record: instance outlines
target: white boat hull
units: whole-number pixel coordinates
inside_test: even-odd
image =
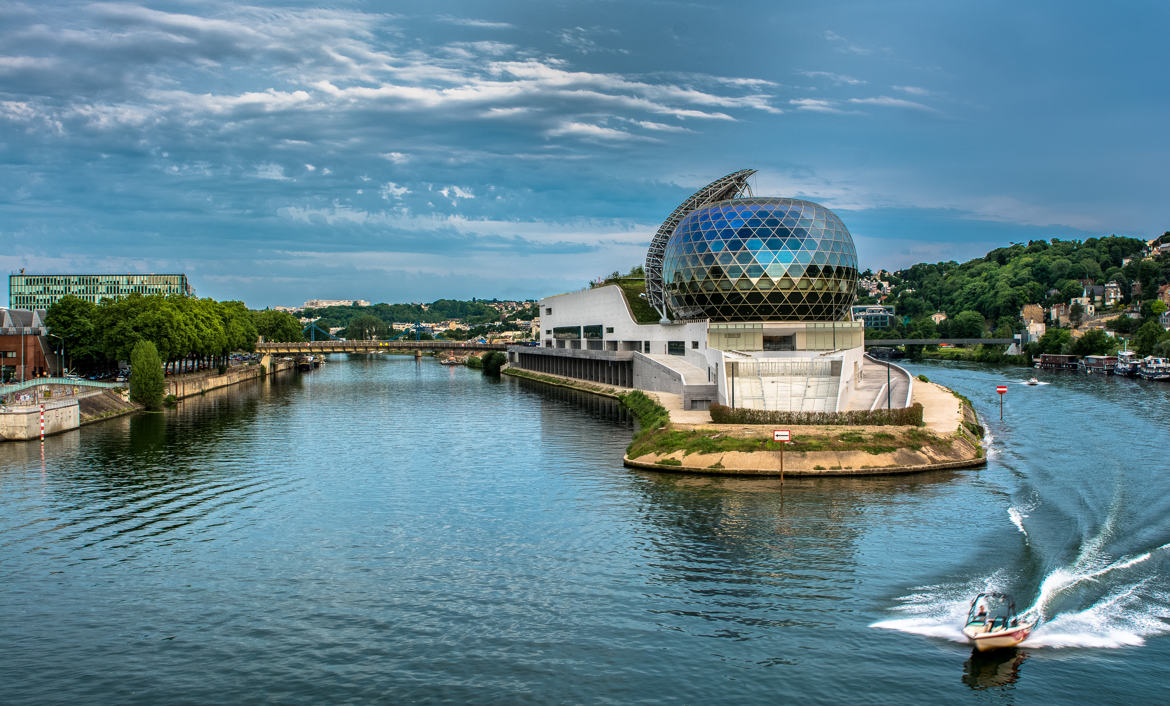
[[[1027,625],[1016,626],[1005,629],[998,629],[988,632],[984,624],[964,626],[963,631],[964,635],[971,641],[976,650],[980,652],[1017,646],[1027,638],[1035,627],[1035,623]]]

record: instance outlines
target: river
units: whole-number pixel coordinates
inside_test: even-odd
[[[310,374],[289,375],[187,400],[165,413],[121,418],[38,442],[0,444],[0,703],[418,702],[423,703],[1080,703],[1163,702],[1169,682],[1170,491],[1165,452],[1170,384],[1043,373],[1041,387],[1022,386],[1032,371],[934,363],[908,366],[971,397],[988,427],[989,463],[985,469],[866,479],[733,479],[630,471],[619,462],[633,423],[610,401],[404,356],[336,358]],[[1007,590],[1046,619],[1023,650],[976,658],[957,632],[971,595],[987,587]],[[1002,423],[994,389],[1008,383]]]

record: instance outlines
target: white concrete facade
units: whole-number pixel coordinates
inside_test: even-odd
[[[617,354],[632,361],[632,387],[681,394],[686,405],[693,400],[697,408],[714,401],[739,407],[797,411],[835,411],[845,409],[850,395],[855,392],[862,368],[864,336],[861,322],[748,322],[712,324],[705,320],[676,323],[637,324],[621,288],[612,285],[544,298],[539,303],[540,327],[539,346],[549,354],[582,357],[595,350],[598,358]]]

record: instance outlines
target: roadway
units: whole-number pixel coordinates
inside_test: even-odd
[[[448,341],[416,341],[412,340],[384,341],[342,341],[328,340],[305,342],[268,342],[257,344],[256,352],[270,354],[313,354],[346,353],[362,354],[384,352],[399,350],[435,350],[506,351],[508,343],[471,343]]]

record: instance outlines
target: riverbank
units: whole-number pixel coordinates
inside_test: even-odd
[[[793,441],[784,447],[784,474],[797,476],[880,475],[983,466],[985,457],[980,440],[983,433],[970,402],[943,386],[920,379],[915,381],[912,403],[923,405],[923,426],[821,425],[783,425],[791,431]],[[773,425],[713,424],[707,411],[684,411],[674,395],[654,392],[643,393],[660,409],[638,414],[643,419],[664,420],[658,428],[642,428],[622,458],[626,467],[721,475],[771,476],[780,475],[780,443],[772,441]],[[505,374],[624,400],[631,390],[557,376],[507,368]]]
[[[269,372],[276,373],[294,369],[296,364],[293,359],[271,359],[267,372],[264,365],[255,363],[231,367],[221,374],[218,370],[209,370],[166,377],[166,396],[179,400],[204,393],[210,390],[229,386],[250,380],[261,378]]]
[[[70,386],[48,386],[53,390],[44,400],[44,436],[50,436],[74,430],[84,425],[115,418],[141,411],[144,407],[129,400],[126,388],[98,390],[82,393],[79,386],[76,393]],[[269,368],[256,364],[233,367],[222,373],[213,370],[169,376],[166,380],[166,399],[176,401],[203,394],[211,390],[222,388],[261,378],[270,372],[274,373],[295,369],[294,360],[272,360]],[[41,416],[40,397],[35,397],[35,403],[10,405],[0,408],[0,441],[24,441],[38,439],[41,435]],[[62,396],[65,392],[56,388],[69,388],[69,396]]]

